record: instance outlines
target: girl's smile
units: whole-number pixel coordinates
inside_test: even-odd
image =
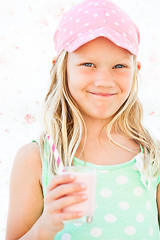
[[[134,68],[133,65],[133,55],[126,50],[119,47],[114,44],[109,40],[103,37],[99,37],[84,45],[72,53],[68,54],[67,72],[68,80],[68,86],[71,94],[73,98],[78,105],[80,110],[84,117],[86,116],[90,118],[97,119],[110,120],[126,100],[129,96],[132,85],[133,73]]]
[[[110,97],[115,95],[115,93],[110,93],[96,92],[87,92],[98,97]]]

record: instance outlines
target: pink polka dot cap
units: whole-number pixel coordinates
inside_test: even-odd
[[[81,46],[90,41],[98,37],[103,36],[111,40],[114,44],[127,50],[134,55],[138,55],[138,48],[140,40],[139,30],[136,25],[128,15],[120,8],[112,2],[108,0],[85,0],[76,5],[63,15],[54,36],[55,49],[58,55],[65,49],[65,50],[69,52],[73,52]]]

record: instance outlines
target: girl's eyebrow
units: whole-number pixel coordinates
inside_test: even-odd
[[[85,56],[85,57],[80,56],[79,58],[79,56],[75,58],[74,61],[77,62],[87,62],[85,61],[90,62],[95,62],[96,60],[96,58],[94,59],[90,57]]]
[[[94,58],[90,56],[79,56],[77,55],[75,59],[77,61],[86,61],[86,60],[90,62],[94,62],[98,60],[97,59],[96,57]],[[112,60],[117,62],[122,61],[130,61],[131,59],[131,57],[129,56],[124,56],[120,57],[113,59]]]
[[[120,58],[118,59],[126,59],[130,60],[133,55],[131,54],[126,54],[118,57]]]
[[[90,57],[92,56],[88,56],[84,55],[86,56],[82,55],[76,55],[76,59],[81,60],[88,59],[95,60]]]

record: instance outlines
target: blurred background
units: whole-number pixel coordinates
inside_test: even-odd
[[[23,145],[37,138],[40,134],[42,113],[42,104],[50,83],[50,71],[52,64],[52,58],[56,56],[53,41],[53,35],[59,19],[64,12],[80,0],[4,0],[0,0],[0,141],[1,145],[0,160],[0,239],[5,239],[5,231],[8,207],[9,191],[9,179],[12,166],[17,150]],[[160,140],[160,44],[160,7],[159,0],[112,0],[122,8],[126,10],[139,27],[141,35],[141,39],[140,50],[138,59],[142,62],[142,67],[140,75],[139,97],[144,108],[144,125]]]

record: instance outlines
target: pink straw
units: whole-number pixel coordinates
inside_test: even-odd
[[[53,152],[57,165],[59,169],[59,173],[64,171],[64,167],[61,159],[60,158],[59,154],[56,148],[52,138],[50,138],[52,137],[48,135],[46,136]]]

